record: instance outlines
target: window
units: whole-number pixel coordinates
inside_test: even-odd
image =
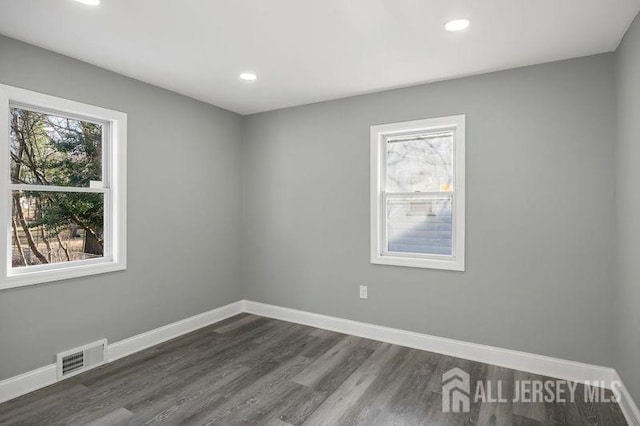
[[[7,86],[0,85],[0,159],[2,174],[0,178],[0,200],[2,227],[0,255],[4,256],[0,289],[126,269],[126,114]]]
[[[464,271],[465,218],[464,220],[465,115],[382,125],[371,126],[371,263],[379,264]]]

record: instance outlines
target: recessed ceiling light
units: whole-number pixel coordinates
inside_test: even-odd
[[[245,72],[247,73],[241,73],[239,77],[240,77],[241,80],[248,81],[253,81],[257,80],[257,75],[253,73]]]
[[[100,4],[100,0],[74,0],[77,2],[86,5],[92,6],[96,6]]]
[[[444,26],[447,31],[454,32],[463,30],[469,27],[470,23],[471,22],[467,19],[457,19],[450,21]]]

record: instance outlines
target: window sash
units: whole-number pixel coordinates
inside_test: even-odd
[[[110,181],[111,175],[110,171],[111,169],[112,154],[111,145],[112,135],[110,122],[81,114],[67,112],[50,108],[36,106],[24,103],[10,101],[8,107],[10,112],[12,107],[27,110],[33,112],[86,122],[102,126],[101,138],[102,138],[101,148],[102,152],[101,164],[102,172],[102,182],[104,184]],[[9,180],[10,184],[15,185]]]
[[[453,196],[455,193],[455,191],[437,191],[423,192],[417,191],[419,192],[382,192],[383,195],[390,198],[393,197],[397,198],[410,197],[417,197],[415,198],[424,197],[442,197]]]
[[[457,140],[456,136],[457,128],[449,126],[448,127],[431,130],[408,132],[401,135],[395,134],[383,135],[380,150],[380,188],[383,193],[386,192],[387,181],[388,177],[387,162],[388,153],[386,145],[411,140],[421,140],[436,139],[448,136],[452,138],[452,159],[451,170],[453,191],[456,187],[456,179],[457,163],[456,158]],[[439,191],[430,191],[434,193]]]
[[[104,239],[103,242],[103,253],[102,257],[95,259],[87,259],[54,263],[33,265],[29,265],[21,267],[13,267],[9,258],[7,264],[7,276],[11,277],[29,274],[35,272],[43,272],[51,270],[58,270],[85,265],[92,265],[113,262],[113,256],[112,233],[113,226],[112,219],[112,191],[107,188],[63,187],[57,187],[41,185],[10,184],[11,190],[8,195],[10,196],[8,203],[11,209],[12,202],[11,199],[13,191],[50,192],[83,193],[102,193],[104,205],[103,230]],[[10,231],[7,243],[7,254],[12,253],[13,234]]]
[[[381,254],[385,256],[408,257],[425,259],[448,260],[456,259],[456,226],[454,225],[456,222],[455,195],[455,191],[442,192],[424,192],[402,193],[382,193],[381,212],[380,210],[381,224],[380,230],[381,240]],[[389,245],[388,232],[388,217],[387,212],[389,199],[399,199],[432,200],[440,200],[448,198],[451,200],[452,210],[451,255],[446,255],[434,253],[419,253],[392,251],[388,249]]]
[[[89,187],[72,187],[64,186],[42,185],[20,184],[10,184],[11,191],[18,191],[41,192],[62,192],[85,193],[106,193],[110,191],[108,187],[93,188]]]

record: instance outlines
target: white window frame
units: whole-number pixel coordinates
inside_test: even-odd
[[[127,230],[126,226],[127,114],[120,112],[22,89],[0,84],[0,265],[0,290],[4,289],[117,271],[126,269],[126,252]],[[48,186],[47,190],[55,190],[77,192],[99,192],[104,194],[105,210],[105,252],[102,258],[16,268],[11,267],[12,242],[11,219],[12,212],[11,191],[18,189],[39,189],[37,185],[15,185],[11,183],[10,172],[10,128],[8,120],[11,106],[23,107],[32,110],[41,111],[104,124],[103,131],[103,186],[99,188],[69,188]]]
[[[466,118],[465,114],[452,116],[371,126],[370,140],[371,170],[370,184],[371,194],[371,263],[376,264],[459,271],[464,271],[465,267],[465,125]],[[412,254],[386,251],[386,203],[385,199],[386,171],[386,142],[388,138],[400,135],[422,134],[450,130],[454,132],[454,191],[441,194],[453,196],[452,209],[452,255],[422,254]],[[431,193],[422,195],[435,195]]]

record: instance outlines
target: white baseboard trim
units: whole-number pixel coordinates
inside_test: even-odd
[[[225,319],[243,312],[305,325],[427,351],[565,380],[595,384],[602,384],[607,388],[612,381],[622,382],[615,369],[523,352],[455,340],[324,315],[246,300],[241,300],[155,329],[109,345],[107,352],[107,361],[111,362]],[[51,364],[8,379],[0,381],[0,403],[50,385],[57,381],[55,364]],[[620,406],[629,424],[633,426],[640,426],[640,412],[624,385],[620,387],[621,398]]]
[[[244,312],[244,301],[238,301],[146,332],[108,345],[107,352],[107,362],[111,362],[156,345],[241,313]],[[0,381],[0,403],[10,400],[58,382],[55,363]]]
[[[108,363],[156,345],[212,324],[238,314],[244,312],[244,301],[239,301],[169,324],[149,331],[114,343],[108,346],[107,357]]]
[[[57,380],[57,373],[56,364],[52,364],[0,381],[0,403],[7,401],[55,383]]]
[[[615,374],[614,380],[618,381],[621,385],[620,389],[619,387],[621,398],[619,402],[619,405],[626,419],[630,426],[640,426],[640,410],[636,404],[619,376],[617,372]]]
[[[522,371],[571,381],[609,384],[614,379],[615,369],[539,355],[439,337],[318,314],[245,300],[245,312],[267,317],[306,325],[408,347]]]

